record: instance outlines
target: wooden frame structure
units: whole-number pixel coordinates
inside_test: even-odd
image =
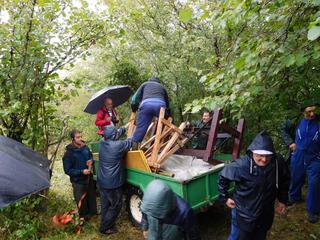
[[[220,123],[222,115],[222,109],[216,108],[214,111],[211,122],[211,124],[208,135],[208,139],[206,149],[202,150],[198,149],[188,149],[184,148],[180,150],[177,154],[195,156],[209,162],[215,161],[217,160],[212,159],[217,139],[234,138],[234,142],[232,152],[232,159],[234,160],[238,158],[240,153],[241,146],[243,138],[243,134],[245,126],[245,120],[242,118],[238,120],[237,128],[233,128],[229,126],[225,123]]]

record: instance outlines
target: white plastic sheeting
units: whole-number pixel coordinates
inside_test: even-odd
[[[218,169],[223,168],[225,164],[223,163],[217,165],[213,165],[206,162],[201,159],[197,159],[196,157],[183,155],[172,155],[164,162],[161,168],[164,170],[174,174],[174,179],[178,180],[180,182],[186,181],[191,179],[202,174],[213,170],[214,169]]]

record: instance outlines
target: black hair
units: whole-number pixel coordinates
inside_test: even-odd
[[[72,129],[69,136],[70,136],[71,139],[74,139],[76,134],[80,134],[81,132],[81,131],[76,129]]]

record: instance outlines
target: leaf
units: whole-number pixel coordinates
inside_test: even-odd
[[[193,12],[192,11],[190,8],[185,8],[184,10],[180,10],[179,13],[179,17],[180,21],[184,22],[185,23],[189,22],[192,17]]]
[[[308,40],[314,41],[315,40],[320,36],[320,26],[315,26],[311,28],[308,32]]]
[[[307,59],[305,58],[303,53],[298,53],[295,57],[295,61],[297,66],[301,66],[305,63]]]
[[[288,67],[294,64],[295,63],[295,59],[294,55],[290,55],[292,54],[288,55],[283,58],[282,59],[283,65],[284,63],[286,67]]]

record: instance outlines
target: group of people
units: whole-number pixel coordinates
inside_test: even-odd
[[[246,155],[226,165],[220,173],[218,184],[220,200],[230,208],[232,217],[231,232],[227,240],[261,240],[266,239],[267,233],[272,225],[275,211],[280,214],[284,213],[287,206],[302,201],[301,190],[307,175],[308,179],[307,206],[309,222],[314,223],[318,222],[320,217],[320,145],[319,134],[320,120],[316,114],[316,102],[309,102],[304,105],[302,109],[304,116],[296,127],[289,119],[281,127],[281,135],[291,152],[290,171],[287,162],[275,150],[272,139],[266,131],[259,133],[248,147]],[[101,222],[99,230],[101,234],[112,234],[117,232],[115,225],[116,220],[120,212],[122,203],[122,188],[125,181],[125,173],[122,159],[128,150],[138,148],[153,118],[158,116],[161,107],[166,107],[166,116],[170,115],[168,95],[166,90],[157,78],[151,78],[140,86],[131,99],[131,107],[133,112],[139,110],[136,129],[132,137],[121,141],[127,127],[115,128],[119,121],[119,117],[112,103],[112,99],[107,98],[104,105],[97,114],[96,121],[98,128],[98,134],[102,136],[99,153],[99,168],[97,174],[97,182],[100,190],[101,208]],[[175,194],[166,184],[159,180],[155,180],[150,183],[145,192],[141,206],[143,236],[147,239],[201,239],[199,230],[194,213],[187,202]],[[70,135],[72,142],[67,146],[63,161],[65,173],[70,176],[75,200],[78,204],[80,217],[86,220],[97,213],[96,195],[91,168],[92,164],[92,153],[83,141],[81,131],[73,130]],[[205,112],[199,126],[207,124],[211,117],[209,112]],[[204,135],[195,148],[205,148],[207,143]],[[230,193],[230,185],[233,181],[235,185],[234,192]],[[276,199],[278,200],[276,208],[274,207]]]

